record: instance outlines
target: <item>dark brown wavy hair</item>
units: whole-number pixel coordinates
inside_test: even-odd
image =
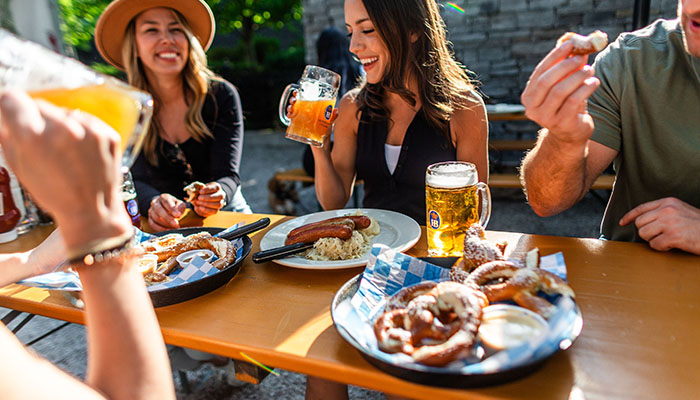
[[[446,36],[446,27],[435,0],[362,0],[375,29],[388,49],[390,56],[389,64],[380,82],[376,84],[364,83],[357,97],[357,104],[360,111],[368,112],[371,120],[379,121],[389,119],[389,111],[384,101],[387,92],[397,93],[411,105],[417,104],[414,95],[407,87],[407,77],[412,73],[417,79],[423,111],[429,123],[443,132],[449,137],[448,124],[452,113],[470,103],[470,94],[475,88],[475,83],[468,77],[466,68],[455,60]],[[412,34],[418,37],[413,44],[411,40]]]

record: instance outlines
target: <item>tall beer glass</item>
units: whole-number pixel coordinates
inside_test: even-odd
[[[102,75],[75,60],[61,55],[32,42],[19,39],[6,31],[0,29],[0,89],[15,88],[26,92],[35,99],[42,99],[61,107],[89,113],[101,119],[120,134],[122,149],[122,172],[128,171],[140,149],[152,115],[153,103],[150,95],[127,85],[117,79]]]
[[[323,145],[324,137],[330,133],[330,128],[332,112],[335,105],[341,78],[339,74],[317,66],[307,65],[298,84],[294,83],[287,86],[280,101],[279,110],[279,116],[281,121],[288,126],[286,133],[287,138],[320,147]],[[287,106],[292,90],[297,90],[297,98],[293,108],[292,116],[287,117]]]
[[[433,164],[428,167],[426,173],[426,196],[428,256],[462,256],[464,236],[467,229],[474,223],[478,223],[485,227],[489,221],[491,209],[491,201],[489,187],[478,180],[478,174],[474,164],[466,162],[452,161]],[[479,193],[481,193],[481,202],[479,202]]]

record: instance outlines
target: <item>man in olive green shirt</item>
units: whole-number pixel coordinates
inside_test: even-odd
[[[679,249],[700,255],[700,58],[700,0],[679,0],[678,19],[670,21],[660,20],[641,30],[623,35],[598,56],[593,67],[586,65],[586,56],[570,56],[572,44],[567,42],[551,51],[535,69],[522,96],[528,117],[543,126],[536,147],[526,156],[521,169],[529,202],[537,215],[548,216],[568,209],[583,197],[595,179],[614,161],[617,178],[601,227],[603,237],[613,240],[646,241],[656,250]]]

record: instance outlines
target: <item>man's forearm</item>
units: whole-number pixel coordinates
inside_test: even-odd
[[[543,130],[534,149],[527,154],[522,163],[521,174],[528,200],[535,213],[541,216],[549,216],[557,214],[573,206],[586,193],[585,180],[585,164],[587,152],[586,145],[563,143],[550,136],[547,131]]]

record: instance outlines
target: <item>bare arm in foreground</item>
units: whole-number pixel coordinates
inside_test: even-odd
[[[0,365],[0,384],[3,388],[3,398],[50,398],[60,394],[74,399],[93,398],[132,399],[174,399],[174,391],[169,363],[157,320],[141,276],[136,269],[134,257],[119,257],[109,261],[96,263],[90,266],[76,266],[83,284],[88,342],[88,366],[86,382],[82,382],[28,351],[6,328],[0,329],[0,347],[4,358]],[[132,229],[120,196],[121,175],[119,171],[119,137],[113,130],[100,121],[88,115],[68,112],[46,104],[36,104],[24,94],[6,93],[0,97],[0,140],[11,168],[40,205],[52,214],[60,227],[67,252],[78,249],[95,240],[107,240],[122,237]],[[44,171],[53,171],[50,179],[46,179]]]

